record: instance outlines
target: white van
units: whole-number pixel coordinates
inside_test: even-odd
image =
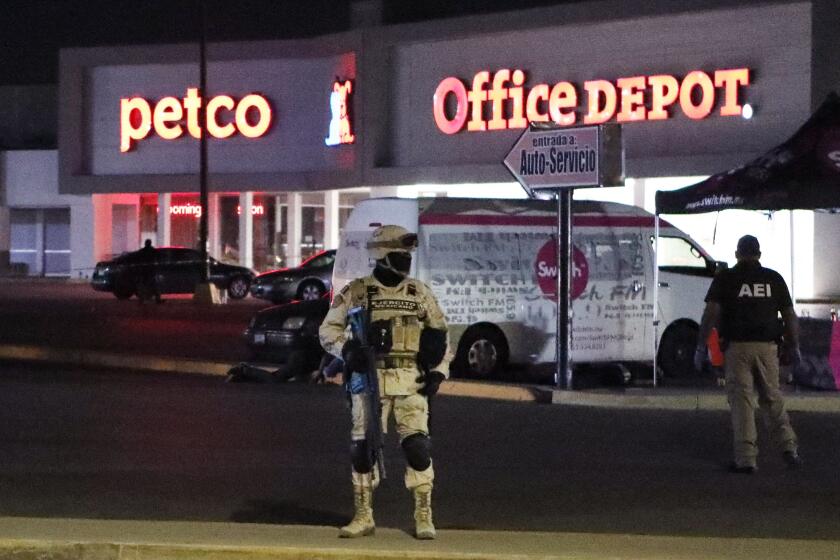
[[[458,349],[452,371],[467,377],[491,377],[499,374],[507,363],[524,364],[555,362],[556,302],[556,202],[537,200],[495,200],[444,198],[377,198],[359,202],[345,224],[334,267],[333,285],[336,292],[352,279],[369,274],[374,263],[367,256],[366,243],[371,232],[380,225],[395,223],[419,234],[419,246],[412,265],[412,275],[431,286],[449,322],[453,347]],[[653,303],[654,215],[636,207],[607,202],[575,201],[573,206],[572,363],[605,363],[652,362],[654,349]],[[686,234],[662,220],[660,228],[659,363],[663,376],[676,376],[691,374],[693,353],[704,297],[716,269],[716,262]]]

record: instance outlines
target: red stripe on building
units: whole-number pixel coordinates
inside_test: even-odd
[[[535,227],[556,226],[558,221],[555,216],[527,216],[505,215],[475,214],[420,214],[419,223],[425,225],[464,225],[487,226],[512,226]],[[654,227],[654,216],[622,216],[595,215],[591,216],[573,216],[573,226],[614,228],[619,227]],[[666,221],[660,220],[660,227],[672,227]]]

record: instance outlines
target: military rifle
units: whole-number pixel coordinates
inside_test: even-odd
[[[382,413],[377,372],[375,362],[376,358],[374,349],[371,345],[369,337],[370,329],[370,315],[364,307],[352,307],[348,312],[348,320],[353,336],[360,344],[362,350],[365,354],[368,365],[367,372],[357,372],[365,374],[366,410],[366,424],[365,431],[372,463],[376,465],[381,479],[386,479],[386,473],[384,459],[384,445],[382,429]]]

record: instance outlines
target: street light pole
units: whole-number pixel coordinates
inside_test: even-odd
[[[199,230],[199,250],[202,263],[201,272],[201,283],[207,283],[209,274],[208,243],[209,198],[208,193],[207,176],[208,170],[207,137],[206,126],[202,125],[200,129],[200,161],[199,180],[201,212]],[[199,7],[200,43],[200,103],[198,111],[199,123],[206,123],[207,78],[206,73],[206,9],[204,0],[198,0]]]

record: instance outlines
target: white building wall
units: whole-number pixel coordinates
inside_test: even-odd
[[[820,296],[836,298],[840,297],[840,242],[840,215],[816,212],[814,216],[814,231],[813,240],[815,293]]]
[[[58,152],[54,150],[25,150],[0,153],[0,180],[6,193],[5,199],[8,208],[69,208],[71,215],[71,276],[75,278],[86,278],[90,276],[95,263],[93,205],[91,196],[61,195],[58,188]]]

